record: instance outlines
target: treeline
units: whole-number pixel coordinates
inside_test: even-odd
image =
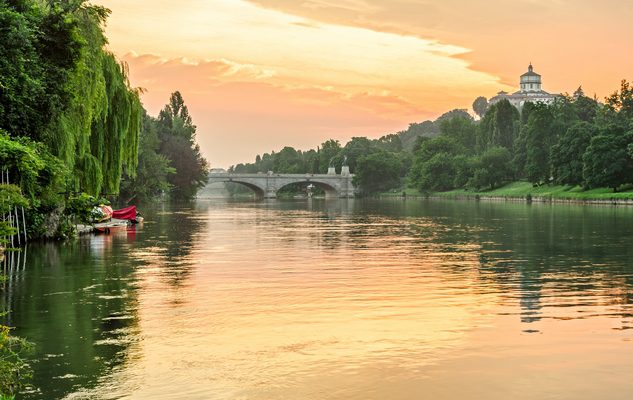
[[[95,201],[102,196],[114,200],[121,200],[146,199],[165,193],[180,198],[191,198],[202,184],[208,167],[195,144],[195,128],[179,93],[175,93],[158,118],[149,117],[140,103],[140,90],[130,86],[127,66],[121,63],[105,47],[104,25],[110,11],[82,0],[49,1],[29,0],[5,0],[0,3],[0,166],[28,203],[27,223],[30,236],[52,236],[63,233],[64,210],[67,199],[79,193],[91,194]],[[15,191],[10,188],[0,190]]]
[[[549,105],[540,103],[526,103],[520,112],[507,101],[502,101],[489,107],[480,122],[467,118],[456,118],[441,124],[441,135],[436,138],[419,141],[415,151],[413,166],[408,176],[411,186],[423,191],[443,191],[457,188],[492,189],[511,181],[526,180],[536,185],[553,184],[580,186],[586,189],[601,187],[611,188],[615,191],[633,182],[633,91],[627,82],[623,80],[620,90],[607,98],[604,104],[585,96],[579,89],[574,97],[562,96]]]
[[[342,161],[345,157],[358,185],[364,195],[412,187],[422,192],[445,191],[460,188],[480,190],[494,189],[512,181],[525,180],[537,185],[552,184],[579,186],[585,189],[607,187],[616,191],[633,184],[633,88],[624,80],[620,89],[601,103],[584,95],[580,89],[572,96],[561,96],[551,104],[527,102],[520,111],[506,100],[492,105],[482,104],[483,97],[476,100],[473,107],[482,119],[476,120],[465,110],[454,110],[445,114],[437,120],[411,124],[407,130],[372,140],[362,137],[355,137],[343,147],[336,140],[328,140],[315,150],[303,152],[287,147],[278,152],[258,156],[254,164],[237,164],[230,169],[235,172],[326,173],[328,165],[335,165],[339,172]]]
[[[412,166],[414,158],[413,151],[423,138],[432,138],[440,135],[442,124],[455,118],[470,119],[470,115],[465,110],[457,109],[446,113],[436,120],[410,124],[407,130],[384,136],[378,139],[369,139],[365,137],[355,137],[343,146],[338,140],[331,139],[324,142],[316,149],[305,151],[297,150],[291,147],[285,147],[279,151],[257,155],[254,163],[238,164],[229,168],[229,172],[244,173],[264,173],[271,171],[278,173],[301,173],[322,174],[328,172],[329,167],[334,167],[339,174],[344,163],[350,168],[350,172],[355,174],[355,183],[367,194],[379,192],[401,187]]]

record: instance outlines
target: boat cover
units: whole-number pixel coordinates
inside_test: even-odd
[[[132,206],[117,210],[113,210],[112,217],[116,219],[129,220],[135,220],[136,218],[136,206]]]

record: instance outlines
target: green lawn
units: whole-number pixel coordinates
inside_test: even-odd
[[[588,190],[583,190],[582,187],[565,185],[546,185],[535,187],[529,182],[518,181],[493,190],[483,191],[466,190],[462,189],[446,192],[433,193],[431,195],[445,197],[472,196],[517,197],[524,198],[528,195],[535,197],[550,197],[554,199],[602,200],[615,199],[633,199],[633,191],[631,187],[625,191],[613,192],[613,190],[608,188],[599,188]]]
[[[403,189],[398,189],[392,190],[388,192],[383,192],[378,195],[381,197],[402,197],[403,193],[407,196],[417,197],[424,196],[424,194],[423,194],[416,189],[410,188],[401,188]]]
[[[600,188],[588,190],[583,190],[582,187],[565,185],[546,185],[535,187],[529,182],[517,181],[493,190],[483,191],[460,189],[444,192],[435,192],[429,193],[430,196],[451,198],[460,197],[473,197],[477,196],[523,198],[530,194],[533,197],[542,197],[556,199],[585,200],[633,199],[633,187],[629,187],[624,190],[614,193],[612,189],[606,188]],[[402,196],[403,190],[382,193],[381,197]],[[424,196],[424,194],[414,189],[406,189],[405,191],[407,196]]]

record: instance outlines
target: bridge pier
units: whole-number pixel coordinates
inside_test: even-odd
[[[277,197],[277,189],[269,187],[265,190],[264,197],[266,199],[276,199]]]

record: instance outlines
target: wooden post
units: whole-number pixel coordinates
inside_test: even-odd
[[[17,207],[14,207],[14,212],[16,224],[17,233],[17,242],[19,247],[21,247],[21,240],[20,225],[17,211]]]
[[[26,246],[27,240],[27,235],[25,218],[24,207],[21,207],[22,215],[23,226],[24,240]]]
[[[0,172],[0,184],[4,184],[6,182],[4,181],[5,175],[5,169],[4,166]],[[6,221],[6,217],[4,213],[3,213],[1,218],[3,222]],[[6,237],[4,237],[2,238],[6,240]]]
[[[25,208],[21,207],[22,219],[22,223],[20,223],[20,217],[16,206],[13,211],[9,210],[8,216],[5,214],[2,215],[2,221],[8,221],[11,227],[13,227],[17,230],[16,234],[10,237],[11,245],[14,248],[14,236],[18,235],[17,236],[17,243],[20,247],[22,243],[22,235],[23,235],[25,245],[27,241],[26,225],[24,209]],[[7,168],[3,168],[0,172],[0,184],[10,184],[9,176],[9,172]]]

